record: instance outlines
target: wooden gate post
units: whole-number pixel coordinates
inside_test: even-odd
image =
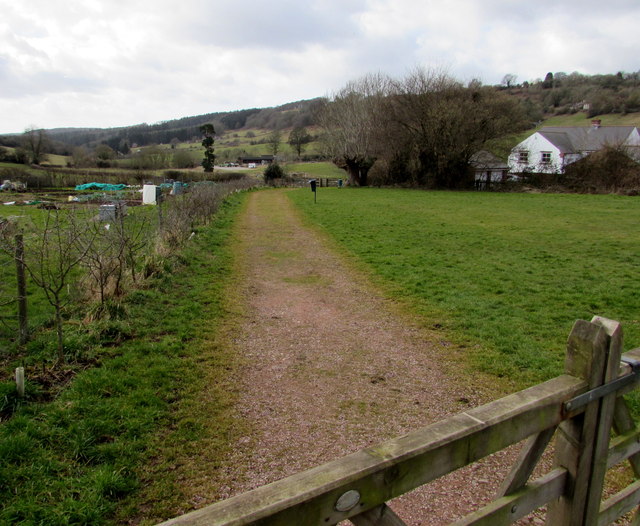
[[[596,400],[588,404],[584,412],[562,423],[558,428],[555,449],[555,466],[566,468],[569,474],[565,495],[550,504],[547,514],[547,525],[552,526],[583,526],[587,504],[590,474],[592,470],[594,443],[599,412],[600,400]],[[568,339],[565,363],[565,373],[585,380],[589,389],[593,389],[603,383],[609,339],[605,328],[596,323],[577,320]]]
[[[598,519],[607,465],[610,439],[618,393],[614,392],[606,396],[600,400],[600,408],[594,445],[592,465],[586,504],[584,526],[594,526],[598,523]],[[595,316],[591,322],[601,325],[605,330],[609,338],[603,381],[605,383],[615,380],[619,375],[623,341],[623,331],[619,322]]]

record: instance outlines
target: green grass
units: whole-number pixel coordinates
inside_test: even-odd
[[[600,119],[603,126],[640,126],[640,113],[618,114],[609,114],[587,118],[587,114],[581,112],[570,115],[560,115],[548,118],[544,122],[541,126],[590,126],[593,119]]]
[[[25,403],[0,428],[0,524],[111,524],[119,517],[140,516],[141,491],[166,485],[164,473],[149,473],[148,466],[155,462],[159,440],[167,447],[184,448],[198,440],[201,421],[209,421],[212,414],[221,437],[227,437],[233,421],[227,414],[230,394],[220,391],[218,399],[205,411],[194,413],[186,402],[196,398],[205,386],[200,370],[203,342],[227,314],[224,305],[224,291],[233,267],[227,243],[234,218],[243,196],[238,193],[224,204],[219,215],[210,226],[199,230],[194,243],[178,262],[167,262],[164,273],[146,288],[132,292],[124,305],[128,316],[77,328],[73,335],[84,345],[91,345],[101,366],[81,372],[54,402],[41,404]],[[207,379],[223,385],[234,366],[229,357],[214,353],[213,360],[217,367]],[[115,332],[125,333],[126,341],[118,345],[99,345]],[[146,513],[154,514],[156,504],[145,502]],[[96,335],[96,340],[84,337],[84,333]],[[27,381],[34,370],[26,369]]]
[[[66,167],[68,163],[73,159],[69,156],[53,154],[46,154],[42,164],[49,165]]]
[[[292,173],[294,172],[299,173],[304,173],[312,177],[318,177],[334,179],[347,179],[347,175],[345,171],[339,168],[334,164],[330,162],[310,162],[306,163],[288,163],[285,165],[287,172]]]
[[[306,191],[299,190],[288,194],[311,220],[327,232],[369,269],[397,296],[407,300],[428,324],[443,331],[443,335],[468,346],[469,365],[491,374],[507,378],[520,388],[561,373],[566,339],[576,318],[589,320],[595,314],[622,321],[626,336],[626,349],[640,345],[639,299],[640,275],[637,271],[640,242],[638,231],[640,215],[637,198],[610,196],[430,192],[401,190],[352,189],[324,189],[315,205]]]

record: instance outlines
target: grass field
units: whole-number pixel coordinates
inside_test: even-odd
[[[468,345],[470,366],[507,379],[519,388],[556,375],[561,372],[566,340],[575,319],[588,319],[597,314],[623,322],[627,349],[640,344],[640,275],[636,269],[640,253],[640,209],[637,198],[610,196],[433,192],[345,188],[319,190],[316,205],[306,191],[294,191],[289,194],[310,220],[326,231],[349,253],[368,268],[396,295],[406,300],[430,325],[443,331],[443,336]]]
[[[290,163],[286,164],[286,170],[290,173],[296,172],[297,173],[304,173],[312,177],[318,177],[334,179],[347,179],[347,175],[345,171],[339,168],[334,164],[330,162],[315,162],[313,163]]]

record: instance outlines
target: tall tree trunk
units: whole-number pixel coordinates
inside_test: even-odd
[[[348,159],[344,159],[339,162],[334,161],[336,165],[347,172],[349,180],[349,184],[353,186],[368,186],[368,173],[374,162],[370,160]]]

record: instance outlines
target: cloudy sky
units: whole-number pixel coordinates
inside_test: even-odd
[[[549,71],[577,71],[589,74],[640,71],[640,2],[636,0],[538,0],[532,3],[513,0],[152,0],[0,0],[0,133],[22,132],[26,127],[104,127],[148,123],[210,112],[269,106],[326,95],[366,73],[381,72],[400,77],[416,66],[443,69],[461,80],[476,78],[495,85],[509,72],[520,81],[542,78]]]

